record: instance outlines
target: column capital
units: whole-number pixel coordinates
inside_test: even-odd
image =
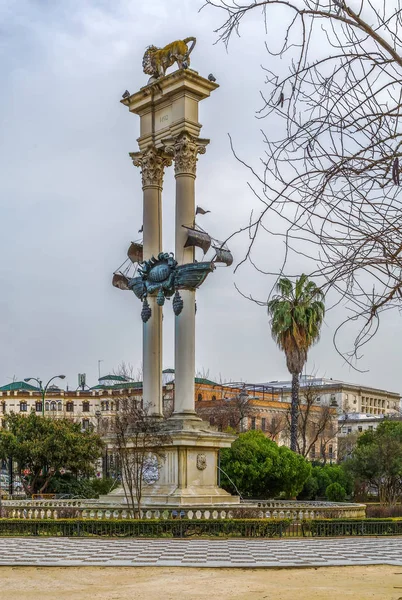
[[[173,157],[175,166],[175,176],[187,174],[186,175],[196,176],[196,163],[198,159],[197,155],[206,153],[206,147],[210,140],[196,137],[193,136],[187,132],[185,132],[174,138],[163,140],[165,153]]]
[[[140,167],[142,178],[142,185],[143,189],[149,187],[157,187],[162,189],[163,183],[164,167],[172,165],[172,158],[165,152],[156,148],[156,147],[152,145],[141,152],[133,152],[129,154],[133,162],[134,166]]]

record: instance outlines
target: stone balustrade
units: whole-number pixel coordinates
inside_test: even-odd
[[[155,507],[143,508],[142,517],[148,519],[165,519],[176,518],[199,519],[289,519],[296,521],[306,519],[331,518],[352,519],[365,517],[365,505],[349,503],[313,502],[281,501],[268,500],[243,503],[238,506],[228,505],[205,507]],[[2,501],[2,516],[9,518],[42,519],[78,518],[83,519],[125,519],[133,517],[128,507],[101,504],[96,500],[38,500],[32,501]]]

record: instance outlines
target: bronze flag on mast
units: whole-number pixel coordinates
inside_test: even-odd
[[[204,215],[211,212],[210,210],[206,210],[199,206],[196,207],[196,213],[194,214],[198,215],[199,214]]]

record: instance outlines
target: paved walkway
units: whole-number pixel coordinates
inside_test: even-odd
[[[195,567],[293,567],[390,564],[402,566],[402,537],[386,538],[319,539],[278,540],[246,539],[209,540],[203,539],[178,540],[174,539],[84,539],[60,538],[0,538],[0,565],[16,566],[20,565],[45,566],[172,566]]]

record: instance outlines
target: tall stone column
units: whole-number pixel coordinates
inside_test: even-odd
[[[184,248],[187,237],[187,231],[182,225],[193,227],[195,216],[195,184],[197,155],[205,153],[209,140],[194,137],[185,132],[175,138],[169,146],[169,150],[174,156],[176,187],[175,246],[175,257],[179,265],[194,262],[194,247]],[[175,408],[173,417],[177,418],[196,417],[194,402],[195,348],[195,291],[180,291],[183,301],[183,309],[180,315],[175,318]]]
[[[145,151],[130,154],[134,165],[141,168],[143,196],[143,257],[146,261],[153,256],[157,257],[162,250],[162,192],[164,167],[171,164],[171,159],[153,146],[149,146]],[[151,414],[162,416],[163,412],[162,383],[162,307],[158,306],[155,296],[148,296],[148,302],[152,312],[150,319],[143,326],[143,394],[144,406],[148,408]]]

